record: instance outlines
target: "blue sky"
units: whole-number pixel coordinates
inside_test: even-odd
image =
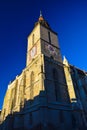
[[[34,24],[38,19],[40,10],[42,10],[42,13],[44,17],[48,22],[53,30],[58,33],[58,36],[62,55],[65,55],[69,62],[69,63],[82,69],[86,71],[87,69],[87,65],[86,67],[87,62],[86,57],[87,59],[87,1],[85,0],[34,0],[2,0],[4,1],[0,1],[0,108],[1,110],[3,100],[7,87],[8,83],[14,79],[15,79],[16,75],[17,75],[21,73],[23,68],[25,68],[26,60],[27,41],[27,37],[32,30],[34,26]]]

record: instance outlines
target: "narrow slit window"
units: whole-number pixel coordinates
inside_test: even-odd
[[[32,45],[34,45],[34,33],[32,36]]]
[[[50,32],[48,32],[49,43],[51,44],[51,39]]]

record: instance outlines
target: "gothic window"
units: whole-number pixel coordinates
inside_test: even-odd
[[[49,43],[51,43],[51,39],[50,32],[48,32]]]
[[[3,119],[5,117],[6,109],[4,107],[3,112]]]
[[[58,76],[57,70],[55,69],[53,69],[53,77],[55,81],[57,80]]]
[[[74,115],[72,113],[72,125],[74,129],[76,126],[76,120]]]
[[[34,45],[34,33],[32,36],[32,45]]]
[[[17,90],[17,86],[15,86],[14,90],[14,94],[15,98],[14,99],[14,107],[16,104],[16,96]]]
[[[12,99],[11,108],[11,112],[13,110],[14,104]]]
[[[53,69],[53,77],[54,85],[55,89],[54,87],[55,93],[56,101],[60,100],[60,89],[58,83],[58,73],[56,69]]]
[[[15,89],[13,88],[11,91],[11,101],[12,99],[11,107],[11,111],[15,106],[15,98],[14,97],[15,93]]]
[[[32,70],[31,75],[31,86],[33,84],[34,80],[34,72]]]
[[[30,111],[29,116],[30,117],[29,120],[30,124],[32,125],[32,113]]]
[[[31,84],[30,91],[30,99],[34,98],[33,97],[33,93],[34,89],[33,91],[34,87],[34,72],[32,70],[30,77],[31,81],[30,79]]]
[[[63,123],[64,122],[63,111],[61,110],[60,109],[59,116],[60,123]]]
[[[41,73],[43,73],[43,65],[41,65]]]

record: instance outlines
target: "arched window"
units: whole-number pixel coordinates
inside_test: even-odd
[[[17,93],[17,84],[14,89],[14,107],[16,105]]]
[[[30,112],[29,115],[30,118],[29,119],[30,125],[32,125],[32,112]]]
[[[55,93],[56,102],[57,101],[61,100],[60,99],[60,89],[58,81],[58,73],[56,69],[53,69],[53,77],[54,85],[55,89],[54,87]]]
[[[53,76],[54,80],[57,80],[58,78],[58,74],[56,69],[53,69]]]
[[[4,107],[3,112],[3,120],[5,118],[6,110]]]
[[[12,111],[15,106],[15,88],[12,88],[11,93],[11,109]]]
[[[64,122],[63,111],[64,110],[60,110],[59,113],[59,117],[60,123],[63,123]]]
[[[72,125],[74,129],[76,126],[76,122],[77,122],[75,117],[72,113]]]
[[[30,77],[30,81],[31,85],[30,90],[30,99],[34,98],[33,97],[34,91],[34,72],[32,70]]]
[[[31,86],[33,84],[34,80],[34,72],[32,70],[31,75]]]

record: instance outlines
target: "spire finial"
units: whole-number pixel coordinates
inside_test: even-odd
[[[42,11],[40,9],[40,14],[39,21],[43,21],[44,19],[42,15]]]
[[[42,17],[42,11],[40,9],[40,17]]]

